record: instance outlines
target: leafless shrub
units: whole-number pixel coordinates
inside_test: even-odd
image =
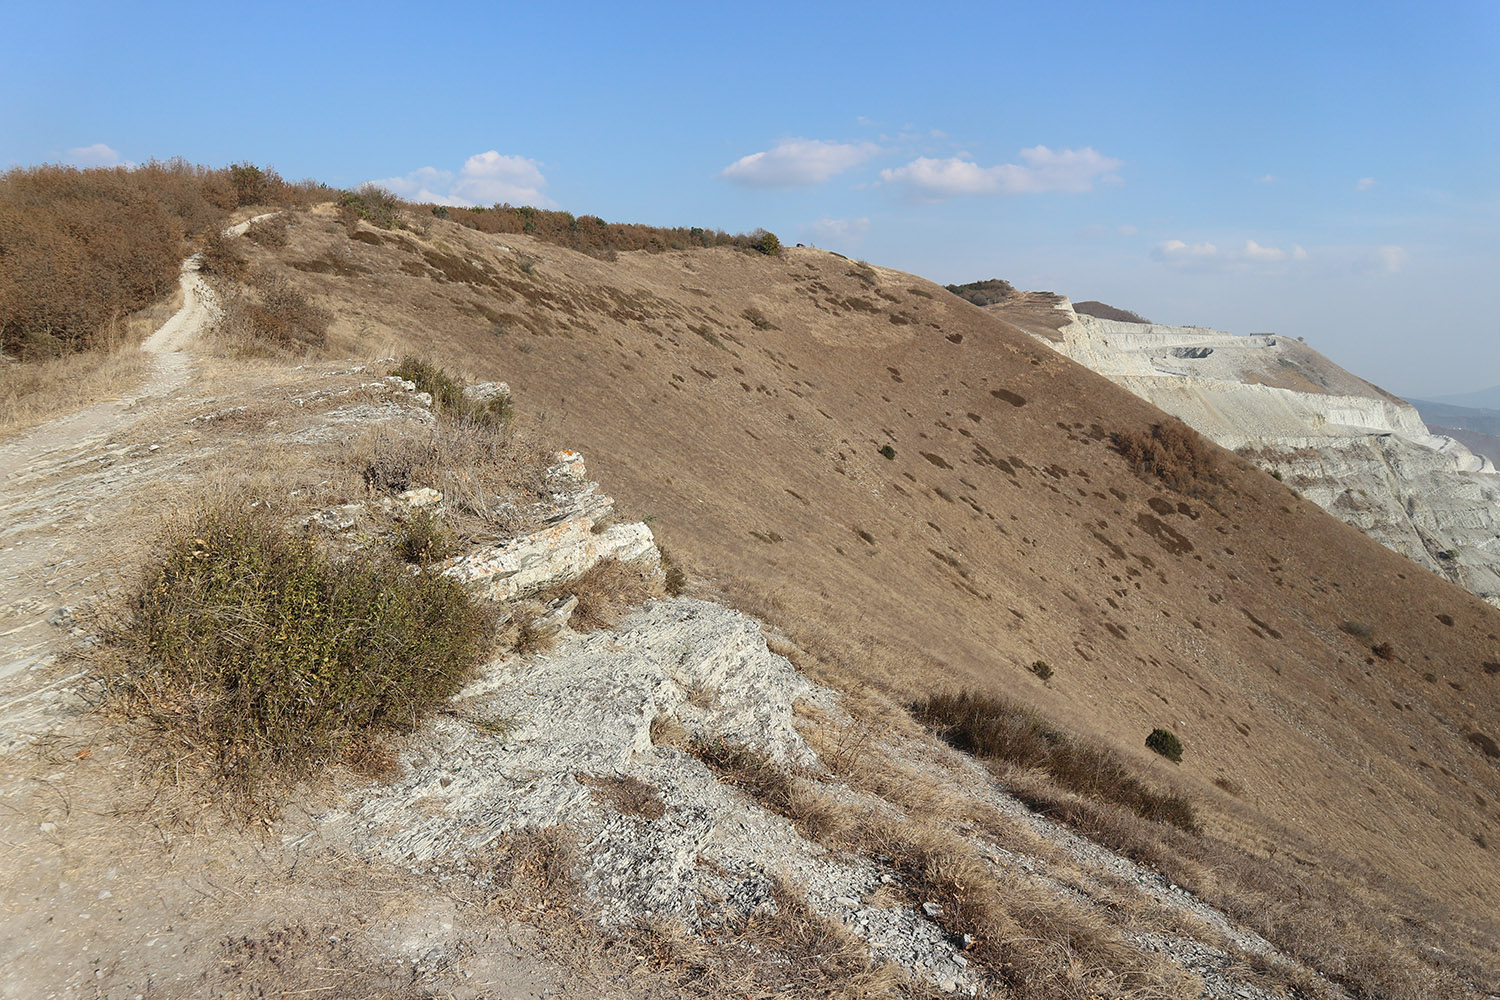
[[[1219,462],[1211,446],[1196,432],[1180,421],[1173,419],[1165,423],[1153,424],[1148,433],[1131,430],[1116,432],[1111,436],[1115,450],[1125,458],[1140,475],[1161,480],[1175,491],[1194,496],[1211,494],[1220,482]]]

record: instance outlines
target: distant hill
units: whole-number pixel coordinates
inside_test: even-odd
[[[1487,409],[1500,411],[1500,384],[1486,389],[1460,394],[1439,396],[1434,398],[1435,402],[1465,407]]]
[[[1092,316],[1103,319],[1142,324],[1151,324],[1150,320],[1133,311],[1118,308],[1099,301],[1089,300],[1073,303],[1074,312]]]
[[[1490,409],[1459,405],[1443,402],[1412,399],[1408,401],[1417,409],[1425,423],[1473,432],[1485,435],[1500,436],[1500,409]]]

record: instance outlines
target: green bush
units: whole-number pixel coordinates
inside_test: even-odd
[[[965,284],[951,284],[944,286],[950,292],[978,306],[984,306],[1004,301],[1015,294],[1015,287],[1010,283],[1002,279],[989,279]]]
[[[756,237],[754,249],[767,256],[775,256],[780,254],[782,247],[780,240],[775,234],[768,231],[761,231],[757,234],[751,234]]]
[[[426,565],[445,558],[453,552],[452,542],[439,514],[433,509],[427,508],[413,511],[402,519],[398,526],[393,545],[395,553],[406,562],[415,565]]]
[[[354,190],[340,191],[339,202],[341,212],[346,222],[351,224],[363,219],[380,228],[389,229],[401,228],[400,210],[402,204],[395,194],[374,184],[366,184]]]
[[[1033,663],[1030,668],[1031,672],[1044,681],[1049,680],[1053,675],[1054,671],[1046,661],[1038,660]]]
[[[885,458],[892,461],[896,456],[896,452],[893,446],[888,443],[883,445],[878,449],[878,453]]]
[[[1181,762],[1183,753],[1183,747],[1179,738],[1169,730],[1156,728],[1146,737],[1145,746],[1158,754],[1176,762]]]
[[[380,553],[362,553],[342,562],[330,559],[307,537],[293,536],[263,513],[236,511],[210,512],[165,539],[165,553],[147,568],[111,641],[121,653],[106,672],[107,688],[131,714],[146,718],[207,759],[215,778],[230,794],[255,800],[266,788],[302,778],[340,755],[369,753],[372,736],[382,730],[411,729],[426,711],[453,695],[489,651],[494,626],[489,614],[454,579],[414,572]]]

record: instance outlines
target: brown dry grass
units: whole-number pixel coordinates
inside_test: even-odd
[[[967,691],[933,695],[911,706],[914,716],[955,748],[975,756],[1024,768],[1041,768],[1055,784],[1079,795],[1123,807],[1148,820],[1168,823],[1190,832],[1200,829],[1192,805],[1176,791],[1159,791],[1146,784],[1126,760],[1109,749],[1067,734],[1009,699]],[[1063,803],[1047,800],[1044,811],[1061,808]]]
[[[546,472],[555,460],[553,450],[542,444],[540,433],[533,427],[487,426],[439,421],[420,433],[375,429],[354,439],[340,466],[345,478],[360,481],[371,496],[392,496],[424,486],[442,493],[456,545],[509,537],[530,528],[550,495]]]
[[[139,382],[149,366],[149,356],[133,346],[114,351],[72,355],[36,361],[0,364],[0,439],[95,403],[118,398]]]
[[[629,609],[637,608],[651,598],[661,596],[663,591],[658,578],[639,567],[605,558],[578,578],[558,587],[555,596],[570,593],[579,600],[568,624],[576,631],[590,632],[613,628]]]
[[[657,819],[665,813],[665,806],[659,789],[635,777],[626,775],[609,775],[603,776],[576,774],[576,779],[591,791],[595,798],[621,814],[635,816],[648,820]]]
[[[880,997],[930,997],[933,991],[910,984],[898,968],[873,961],[867,947],[840,925],[812,911],[799,894],[786,883],[778,880],[774,889],[774,908],[747,915],[714,932],[711,939],[685,930],[677,921],[655,920],[636,926],[625,935],[625,942],[642,965],[637,971],[655,980],[670,996],[711,997],[739,996],[837,1000],[861,1000]]]

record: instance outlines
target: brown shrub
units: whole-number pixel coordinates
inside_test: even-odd
[[[247,276],[245,291],[225,296],[224,317],[220,324],[220,335],[236,349],[253,353],[268,351],[281,352],[320,347],[326,344],[330,315],[313,304],[287,278],[265,271],[252,271]]]
[[[202,273],[234,281],[240,281],[245,277],[247,269],[246,261],[231,237],[227,237],[218,229],[205,236],[200,254],[201,259],[200,268]]]
[[[1112,435],[1113,446],[1142,477],[1159,479],[1175,491],[1194,496],[1210,492],[1220,481],[1218,459],[1210,445],[1195,431],[1176,419],[1152,425],[1148,433],[1133,431],[1119,431]]]
[[[282,212],[267,218],[261,219],[248,226],[245,233],[245,238],[259,245],[271,248],[280,248],[288,245],[290,220],[286,213]]]

